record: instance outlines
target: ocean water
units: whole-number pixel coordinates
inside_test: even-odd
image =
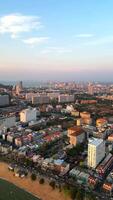
[[[48,86],[48,82],[42,82],[44,81],[40,82],[36,81],[31,81],[27,80],[29,81],[22,81],[24,87],[39,87]],[[2,81],[1,79],[0,83],[6,85],[13,85],[13,86],[17,84],[17,83],[21,81],[16,80],[18,81]]]

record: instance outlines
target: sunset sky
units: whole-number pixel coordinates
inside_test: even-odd
[[[0,2],[0,80],[31,80],[44,81],[48,80],[73,81],[79,80],[88,81],[113,81],[113,71],[113,0],[5,0]]]

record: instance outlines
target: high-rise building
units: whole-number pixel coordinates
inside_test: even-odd
[[[88,94],[93,95],[94,93],[94,87],[92,83],[89,83],[88,86]]]
[[[97,166],[102,160],[105,156],[105,143],[102,139],[92,138],[93,139],[89,139],[88,148],[88,167],[94,168],[98,167]]]
[[[9,95],[5,94],[7,95],[0,95],[0,106],[8,106],[9,104]]]
[[[0,118],[0,130],[4,130],[2,129],[7,128],[5,129],[10,128],[16,125],[16,117],[14,116],[4,116]]]
[[[74,102],[74,95],[64,94],[62,94],[58,96],[58,101],[59,103],[63,103]]]
[[[50,97],[44,94],[41,94],[37,96],[33,96],[32,99],[32,104],[36,105],[37,104],[48,104],[50,101]]]
[[[23,90],[23,85],[21,80],[16,86],[16,94],[19,95]]]

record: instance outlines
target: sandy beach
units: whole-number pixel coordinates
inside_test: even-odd
[[[19,187],[24,189],[35,195],[43,200],[70,200],[70,198],[66,197],[65,196],[61,191],[60,193],[58,189],[53,190],[48,184],[49,183],[44,183],[44,185],[40,185],[38,181],[39,180],[37,180],[33,182],[30,178],[31,177],[24,178],[24,179],[17,177],[13,176],[14,173],[9,171],[8,169],[8,165],[6,163],[0,162],[0,177],[3,178]]]

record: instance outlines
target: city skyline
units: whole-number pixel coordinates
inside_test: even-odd
[[[113,65],[113,11],[112,13],[113,5],[113,1],[111,0],[106,1],[98,0],[93,1],[87,0],[83,1],[71,0],[72,1],[58,0],[37,0],[39,1],[24,0],[20,2],[16,0],[15,3],[11,1],[7,0],[4,2],[0,2],[1,11],[0,18],[0,42],[1,46],[0,51],[0,79],[3,80],[40,80],[48,81],[46,80],[71,81],[112,81]]]

